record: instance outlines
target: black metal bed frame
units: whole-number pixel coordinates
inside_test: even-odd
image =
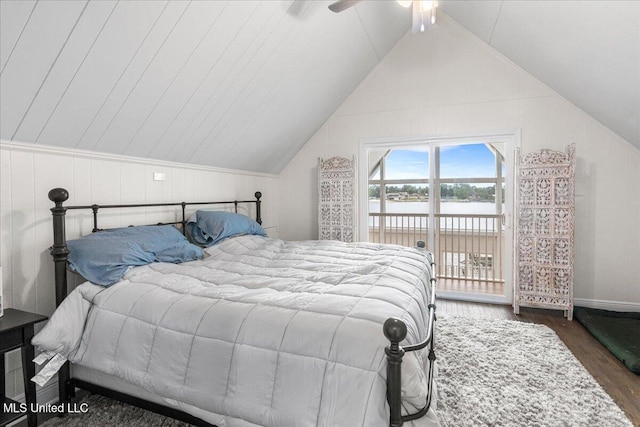
[[[430,281],[430,300],[428,306],[428,316],[427,335],[420,343],[402,347],[399,343],[406,338],[407,330],[405,323],[401,319],[390,318],[383,324],[383,333],[391,343],[385,350],[387,361],[387,399],[390,410],[390,427],[401,427],[403,423],[425,416],[431,405],[433,391],[435,354],[434,349],[435,309],[435,290],[436,280],[433,276]],[[56,307],[60,305],[67,294],[67,260],[69,253],[66,243],[65,221],[67,210],[93,210],[93,232],[102,231],[98,226],[98,210],[103,209],[120,208],[181,207],[182,221],[152,224],[156,225],[181,225],[184,234],[186,221],[186,207],[201,205],[233,205],[237,214],[239,204],[256,204],[256,221],[261,225],[261,192],[254,193],[255,200],[229,201],[126,204],[63,206],[64,202],[70,197],[68,191],[63,188],[55,188],[49,191],[48,197],[56,205],[51,209],[53,220],[53,244],[50,250],[54,263]],[[212,425],[185,412],[78,379],[71,377],[70,366],[67,361],[58,373],[58,386],[60,403],[68,403],[75,397],[75,387],[94,393],[103,395],[113,399],[196,425],[212,427]],[[401,382],[401,363],[405,353],[423,349],[429,346],[428,358],[431,362],[428,374],[428,388],[425,406],[415,414],[402,415]],[[424,242],[420,241],[417,246],[424,249]],[[431,271],[435,273],[435,265],[431,262]]]

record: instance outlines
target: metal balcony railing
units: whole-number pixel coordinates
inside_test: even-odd
[[[434,214],[435,248],[428,248],[436,256],[437,278],[491,282],[504,282],[503,260],[504,254],[504,229],[501,215],[471,214]],[[369,213],[369,242],[396,244],[406,246],[414,246],[419,239],[429,243],[429,214],[399,213]]]

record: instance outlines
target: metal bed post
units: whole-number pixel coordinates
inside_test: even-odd
[[[256,191],[254,195],[256,199],[256,222],[261,225],[262,225],[261,212],[261,202],[260,198],[262,197],[262,193],[260,191]]]
[[[56,303],[57,308],[65,298],[67,293],[67,274],[66,267],[69,251],[66,244],[65,229],[65,219],[67,208],[62,205],[69,197],[68,191],[62,188],[54,188],[48,192],[49,199],[55,203],[55,207],[51,208],[53,219],[53,233],[54,241],[50,251],[54,262],[54,272]],[[66,362],[59,371],[58,380],[58,384],[60,403],[69,403],[74,392],[71,381],[69,362]]]
[[[186,236],[186,222],[187,224],[186,215],[186,202],[181,202],[181,228],[182,233]]]
[[[384,335],[391,341],[391,345],[384,350],[387,356],[387,398],[390,409],[390,427],[398,427],[402,426],[403,422],[401,411],[402,407],[401,402],[401,365],[404,354],[404,350],[398,344],[405,339],[407,333],[407,329],[404,322],[395,318],[390,318],[385,321],[383,328]]]
[[[435,293],[436,281],[435,277],[430,277],[430,300],[428,306],[428,313],[427,336],[419,343],[403,347],[398,344],[405,339],[407,334],[406,324],[402,320],[395,318],[388,318],[383,325],[384,336],[390,341],[390,345],[384,349],[387,356],[387,399],[390,411],[389,427],[401,427],[403,423],[414,420],[426,415],[431,405],[433,390],[435,356],[433,339],[435,326]],[[415,414],[402,415],[401,376],[401,364],[405,353],[423,349],[429,345],[428,358],[430,362],[428,377],[428,388],[425,406]],[[425,250],[425,245],[424,241],[418,241],[416,246],[420,249]],[[431,272],[435,276],[435,263],[431,262]]]

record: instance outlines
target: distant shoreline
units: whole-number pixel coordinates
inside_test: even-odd
[[[495,201],[491,200],[480,200],[458,199],[440,199],[440,203],[490,203],[495,204]],[[415,202],[424,203],[429,202],[429,198],[423,199],[403,199],[399,200],[393,199],[386,199],[386,202],[390,202],[394,203],[398,202],[400,203]],[[378,198],[369,198],[368,200],[371,202],[378,202],[381,200]]]

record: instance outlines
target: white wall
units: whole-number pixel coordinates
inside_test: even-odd
[[[575,298],[578,303],[610,307],[640,303],[640,285],[637,256],[640,251],[640,151],[511,62],[453,21],[443,16],[437,28],[420,35],[408,33],[390,52],[298,153],[280,175],[280,211],[281,237],[288,240],[317,238],[317,210],[316,167],[318,157],[357,155],[359,142],[365,138],[455,135],[513,129],[521,129],[521,146],[524,153],[546,148],[564,151],[567,144],[575,142],[577,146],[575,264]]]
[[[51,202],[47,195],[49,190],[56,187],[66,188],[71,193],[66,205],[137,203],[196,201],[251,200],[256,190],[263,193],[262,213],[263,225],[269,234],[277,237],[279,188],[278,177],[274,175],[178,164],[48,147],[0,141],[0,262],[3,278],[5,306],[50,315],[55,307],[53,264],[48,249],[52,242]],[[167,214],[155,209],[135,216],[122,212],[105,215],[107,221],[99,223],[101,227],[127,226],[133,223],[153,223],[174,218],[176,214]],[[11,397],[22,393],[22,378],[20,370],[20,353],[16,351],[8,355],[7,395]],[[67,225],[67,238],[90,232],[91,227],[90,215],[74,216],[73,211],[69,211]],[[166,181],[153,181],[153,172],[165,172]]]

